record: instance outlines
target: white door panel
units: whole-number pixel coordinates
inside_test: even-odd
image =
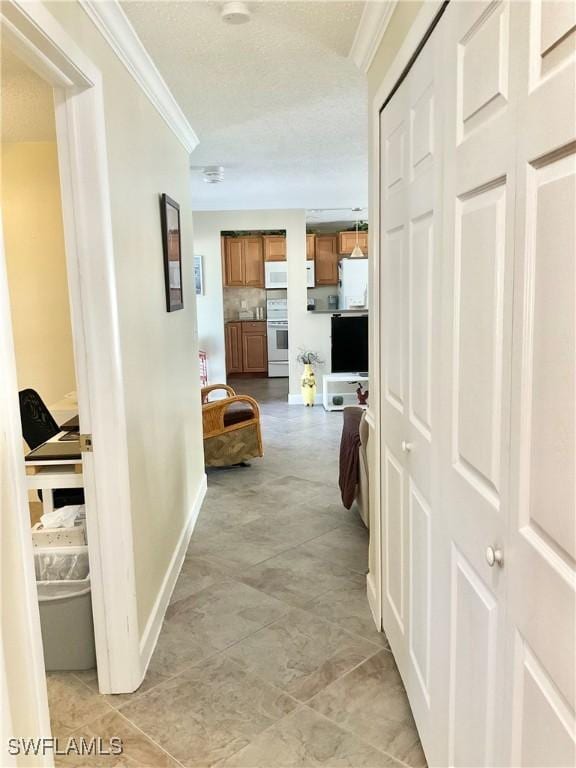
[[[524,129],[518,132],[517,158],[518,178],[515,275],[514,398],[512,441],[512,498],[508,550],[508,604],[509,664],[512,669],[509,707],[513,713],[510,761],[519,766],[572,766],[576,763],[575,724],[576,572],[575,447],[576,353],[576,222],[576,19],[574,3],[536,3],[514,5],[512,18],[516,44],[522,64],[518,92],[518,122]]]
[[[451,2],[443,20],[446,129],[444,133],[444,209],[445,249],[442,335],[442,423],[448,425],[442,434],[440,468],[443,529],[452,549],[452,575],[449,593],[450,610],[448,764],[460,766],[495,766],[505,762],[504,690],[505,632],[505,573],[498,565],[490,567],[486,559],[486,547],[504,549],[509,511],[511,346],[512,338],[512,287],[514,248],[515,164],[514,150],[515,106],[510,97],[515,78],[510,66],[510,7],[508,2]]]
[[[411,701],[420,735],[429,755],[436,754],[436,734],[429,712],[436,697],[436,670],[433,665],[435,636],[432,623],[439,617],[434,609],[433,564],[435,558],[433,464],[438,357],[436,351],[439,302],[438,288],[436,207],[441,190],[438,135],[442,116],[436,105],[435,82],[438,60],[434,35],[381,116],[381,151],[383,176],[381,210],[381,342],[382,378],[381,407],[383,430],[382,525],[384,572],[382,598],[383,623]]]
[[[494,732],[497,710],[495,706],[498,631],[500,621],[498,604],[492,592],[470,566],[467,558],[452,544],[451,566],[450,669],[450,704],[448,722],[448,765],[467,766],[487,765],[492,766],[496,764],[494,752]]]

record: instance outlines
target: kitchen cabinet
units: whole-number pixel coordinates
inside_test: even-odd
[[[242,322],[242,364],[244,373],[262,373],[267,372],[268,365],[267,352],[267,335],[266,322],[254,322]]]
[[[346,255],[352,253],[356,244],[356,231],[346,231],[338,233],[338,251],[340,255]],[[358,244],[364,255],[367,255],[368,251],[368,231],[358,231]]]
[[[315,256],[315,246],[316,234],[306,234],[306,256],[307,260],[314,260]]]
[[[236,322],[226,322],[225,328],[226,374],[255,373],[267,373],[268,368],[267,347],[267,329],[265,321],[240,321]]]
[[[282,235],[265,235],[262,237],[264,250],[264,261],[286,261],[286,237]]]
[[[241,239],[243,243],[244,275],[244,286],[264,288],[264,267],[262,237],[246,237]]]
[[[243,369],[242,362],[242,322],[229,322],[225,324],[225,344],[226,366],[227,374],[241,373]]]
[[[264,287],[264,263],[262,238],[255,236],[248,236],[244,237],[224,237],[224,285],[228,287]]]
[[[226,286],[244,286],[243,248],[242,241],[238,238],[224,238],[224,277]]]
[[[339,259],[338,248],[338,236],[334,234],[332,235],[317,235],[315,238],[315,282],[317,286],[322,285],[337,285],[338,281],[338,263]]]
[[[243,368],[242,363],[242,322],[230,322],[225,324],[225,339],[226,367],[227,373],[241,373]]]

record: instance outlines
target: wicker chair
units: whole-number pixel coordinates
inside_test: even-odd
[[[204,441],[205,465],[209,467],[221,467],[241,464],[252,458],[263,457],[263,449],[260,422],[259,404],[250,396],[236,394],[233,388],[227,385],[218,384],[202,388],[203,437]],[[224,390],[229,394],[226,398],[214,401],[208,401],[210,393],[219,390]]]

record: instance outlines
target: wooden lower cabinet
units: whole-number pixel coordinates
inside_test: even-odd
[[[267,340],[266,335],[256,334],[244,334],[242,338],[243,350],[243,373],[262,373],[267,371]]]
[[[267,373],[268,367],[266,321],[240,321],[226,323],[225,330],[226,366],[227,374],[252,373],[256,374]]]
[[[243,369],[242,362],[242,322],[230,322],[225,324],[225,344],[226,366],[227,374],[241,373]]]

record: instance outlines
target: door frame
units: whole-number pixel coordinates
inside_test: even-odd
[[[383,106],[399,85],[437,17],[445,4],[446,0],[427,0],[416,17],[380,86],[369,105],[369,115],[371,140],[370,155],[375,160],[371,164],[369,219],[370,223],[369,241],[369,253],[373,255],[369,262],[369,283],[371,287],[370,306],[370,355],[372,376],[370,382],[371,404],[366,415],[366,420],[370,426],[373,449],[373,471],[371,475],[371,508],[375,510],[370,522],[371,553],[373,557],[367,577],[367,587],[368,601],[378,629],[382,630],[382,589],[385,565],[382,544],[382,532],[384,528],[382,496],[383,483],[381,470],[382,444],[383,439],[380,408],[381,386],[383,379],[383,363],[380,353],[380,331],[382,323],[382,308],[380,298],[380,264],[381,258],[380,235],[381,174],[382,160],[380,149],[380,114]]]
[[[140,660],[125,407],[108,170],[102,73],[74,42],[39,0],[4,0],[0,15],[0,22],[6,44],[54,88],[57,141],[69,293],[80,415],[83,431],[92,434],[94,451],[83,455],[83,470],[88,514],[89,552],[99,689],[101,693],[131,692],[140,684],[142,672]],[[17,518],[22,562],[30,564],[27,570],[26,608],[29,620],[28,629],[39,692],[45,684],[29,521],[11,322],[7,281],[2,240],[0,238],[0,349],[2,353],[4,391],[0,391],[0,420],[8,425],[6,447],[14,474],[14,485],[5,513]],[[45,695],[38,694],[38,721],[42,723]]]

